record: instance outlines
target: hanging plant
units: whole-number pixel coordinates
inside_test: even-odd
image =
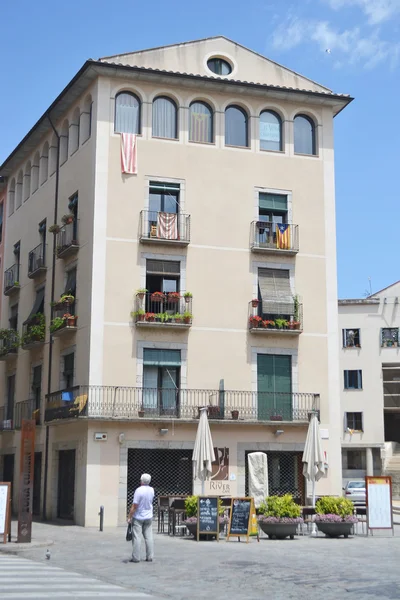
[[[54,224],[50,226],[48,230],[51,234],[52,233],[58,234],[60,231],[60,226],[58,224]]]
[[[75,219],[75,218],[74,214],[70,213],[72,214],[67,214],[63,215],[63,216],[61,220],[65,225],[68,224],[72,223]]]

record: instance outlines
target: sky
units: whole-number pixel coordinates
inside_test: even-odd
[[[224,35],[340,93],[347,93],[356,98],[335,120],[335,152],[339,297],[363,297],[371,288],[374,293],[399,279],[399,197],[398,174],[400,170],[399,132],[400,76],[400,0],[246,0],[206,0],[194,3],[180,0],[141,2],[134,0],[71,0],[67,2],[15,0],[3,3],[0,36],[1,75],[0,112],[0,163],[4,160],[88,58],[93,58],[218,35]],[[377,210],[382,204],[386,207],[383,212]]]

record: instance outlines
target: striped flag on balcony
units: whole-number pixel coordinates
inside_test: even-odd
[[[121,169],[122,173],[131,174],[137,174],[137,142],[135,134],[127,133],[121,133]]]
[[[284,249],[288,250],[290,247],[290,224],[276,224],[276,243],[278,249]]]
[[[157,216],[157,229],[158,237],[163,239],[176,240],[178,237],[177,216],[175,213],[171,213],[159,212]]]

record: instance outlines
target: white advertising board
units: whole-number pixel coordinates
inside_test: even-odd
[[[368,529],[393,529],[392,508],[392,496],[391,477],[366,477],[367,508],[368,524]]]
[[[10,485],[7,483],[0,483],[0,536],[4,536],[7,531],[7,522],[8,512],[7,507],[8,509],[9,495]]]

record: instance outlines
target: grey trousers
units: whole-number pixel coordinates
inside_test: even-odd
[[[141,557],[141,548],[142,534],[145,541],[146,553],[146,560],[153,559],[154,549],[153,540],[152,519],[140,520],[133,518],[132,523],[133,534],[132,541],[132,557],[134,561],[140,561]]]

